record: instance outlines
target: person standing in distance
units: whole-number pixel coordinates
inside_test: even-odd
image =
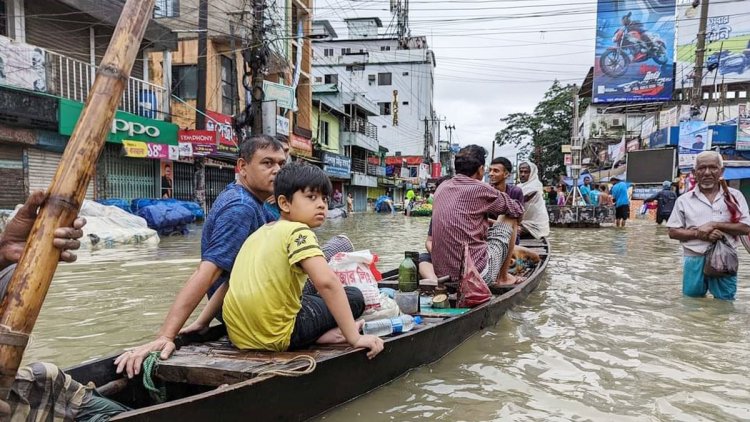
[[[609,179],[613,184],[610,193],[615,204],[615,209],[616,227],[625,227],[626,221],[630,215],[630,200],[627,185],[617,177],[614,176]]]

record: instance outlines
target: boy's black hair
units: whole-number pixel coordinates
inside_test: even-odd
[[[283,166],[276,176],[274,183],[274,195],[277,200],[282,194],[290,203],[294,194],[298,191],[303,191],[309,188],[312,191],[317,192],[324,196],[330,196],[332,189],[331,183],[327,175],[319,167],[304,163],[293,163]]]
[[[496,157],[491,161],[491,165],[495,165],[499,164],[503,166],[508,173],[512,173],[513,169],[513,166],[509,159],[508,159],[504,157]]]
[[[283,151],[283,146],[278,140],[266,135],[255,135],[244,140],[240,145],[239,157],[250,163],[255,153],[259,150],[269,148],[273,151]]]
[[[487,152],[484,148],[478,145],[470,145],[461,149],[456,156],[454,161],[455,173],[467,176],[473,176],[485,163]]]

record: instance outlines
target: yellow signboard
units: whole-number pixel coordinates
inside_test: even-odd
[[[126,156],[134,158],[144,158],[148,157],[148,148],[146,143],[137,141],[127,140],[122,141],[124,151]]]

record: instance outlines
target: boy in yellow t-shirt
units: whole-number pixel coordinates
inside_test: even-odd
[[[383,340],[375,336],[360,335],[355,319],[364,311],[364,298],[357,288],[343,287],[335,273],[328,266],[315,235],[310,228],[322,226],[327,212],[327,197],[332,189],[329,179],[320,168],[302,164],[290,164],[281,169],[275,179],[274,194],[281,213],[281,219],[260,228],[245,241],[236,259],[223,303],[223,316],[230,339],[237,348],[279,351],[301,348],[314,343],[334,343],[347,342],[353,346],[369,349],[368,357],[372,358],[383,349]],[[303,294],[302,289],[308,277],[317,290],[318,294]],[[207,307],[218,307],[224,292],[218,291]]]

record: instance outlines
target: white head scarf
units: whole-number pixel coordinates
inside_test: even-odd
[[[527,165],[530,169],[530,174],[527,181],[519,184],[525,196],[535,192],[537,193],[525,203],[525,211],[521,225],[533,236],[538,239],[549,235],[549,217],[544,200],[543,193],[543,186],[538,177],[538,167],[533,163],[529,162],[525,162],[520,165]]]

